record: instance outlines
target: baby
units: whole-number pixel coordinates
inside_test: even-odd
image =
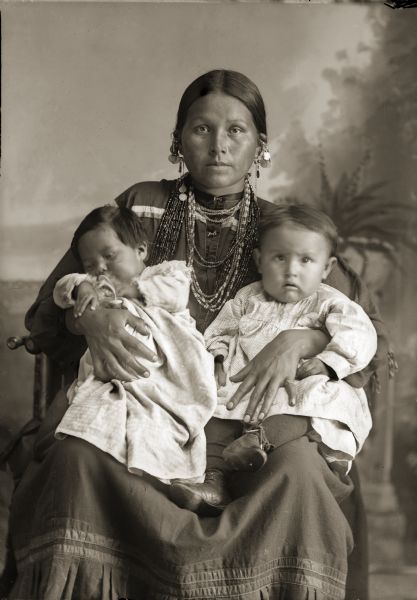
[[[288,204],[277,206],[266,221],[260,223],[259,242],[254,255],[262,279],[241,289],[232,300],[228,301],[205,333],[206,347],[213,354],[218,385],[218,404],[214,416],[223,419],[238,419],[244,422],[243,435],[225,448],[223,456],[228,468],[238,470],[257,470],[266,462],[268,450],[274,448],[268,441],[268,426],[274,427],[272,415],[298,415],[311,418],[310,437],[318,442],[321,453],[333,468],[344,474],[348,472],[352,461],[362,446],[371,428],[371,417],[364,389],[354,389],[343,380],[348,375],[361,370],[370,362],[376,352],[377,336],[371,321],[361,307],[337,290],[323,283],[336,260],[335,254],[337,239],[336,227],[325,214],[307,205]],[[246,409],[250,395],[235,407],[229,401],[239,385],[231,382],[228,377],[243,369],[254,356],[283,330],[298,328],[323,329],[331,337],[327,347],[316,357],[302,361],[297,375],[300,379],[294,382],[295,402],[291,407],[286,389],[281,387],[267,415],[259,412],[250,424]]]
[[[173,478],[198,482],[204,478],[206,463],[205,425],[214,412],[217,400],[215,379],[207,374],[213,373],[213,359],[205,349],[203,336],[198,332],[187,308],[190,285],[190,272],[184,261],[167,261],[155,266],[145,267],[148,246],[140,220],[131,209],[106,206],[94,210],[84,219],[74,234],[72,250],[81,261],[85,274],[69,274],[57,282],[54,292],[54,301],[62,308],[74,307],[74,316],[80,316],[86,310],[94,310],[98,304],[117,304],[143,319],[151,334],[144,336],[127,326],[128,331],[149,346],[157,356],[157,362],[140,360],[150,371],[150,377],[127,382],[115,380],[106,383],[95,377],[90,350],[86,352],[80,362],[78,377],[68,391],[69,406],[54,435],[59,439],[69,435],[86,440],[127,466],[130,472],[141,474],[145,472],[168,484]]]

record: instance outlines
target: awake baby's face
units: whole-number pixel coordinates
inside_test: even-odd
[[[271,297],[280,302],[287,303],[293,303],[307,297],[317,290],[320,284],[328,275],[336,258],[329,256],[329,244],[323,235],[300,226],[287,223],[269,230],[261,241],[260,248],[255,250],[255,258],[259,271],[262,275],[263,288]]]
[[[85,233],[80,239],[78,243],[78,250],[85,272],[94,276],[104,275],[110,279],[116,287],[120,284],[129,284],[133,278],[140,275],[146,266],[144,261],[146,257],[146,244],[140,244],[135,249],[123,243],[112,228],[106,224],[102,224],[94,229]]]

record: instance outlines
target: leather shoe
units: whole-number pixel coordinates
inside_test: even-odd
[[[184,508],[203,516],[217,516],[222,512],[226,505],[230,503],[231,499],[226,489],[225,480],[225,474],[221,471],[216,469],[206,470],[204,483],[198,483],[176,482],[172,483],[169,489],[169,496],[172,501],[180,507]]]
[[[225,448],[222,455],[225,462],[230,469],[238,471],[253,472],[258,471],[267,462],[267,455],[262,442],[262,435],[260,431],[256,430],[244,434],[235,440]]]

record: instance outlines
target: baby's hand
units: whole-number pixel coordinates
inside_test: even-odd
[[[74,310],[74,317],[76,318],[81,316],[89,305],[90,310],[95,310],[99,302],[98,293],[90,282],[84,280],[77,288],[77,297],[75,301]]]
[[[224,360],[223,356],[216,356],[215,359],[215,376],[218,389],[219,388],[224,387],[226,384],[227,379],[226,374],[224,367],[223,360]]]
[[[315,357],[308,359],[302,361],[297,370],[296,377],[298,379],[303,379],[310,376],[324,374],[322,375],[331,376],[330,372],[327,366],[319,359]]]

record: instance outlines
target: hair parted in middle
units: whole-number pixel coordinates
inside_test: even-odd
[[[134,211],[128,208],[109,205],[105,205],[91,211],[82,221],[75,231],[71,244],[71,249],[76,258],[80,260],[78,249],[78,245],[81,237],[88,232],[98,228],[101,225],[108,225],[114,231],[121,242],[126,245],[135,248],[142,242],[147,242],[147,236],[141,221]]]
[[[328,243],[330,256],[336,255],[337,248],[338,234],[336,226],[330,217],[322,211],[312,206],[298,202],[295,198],[285,200],[281,203],[269,208],[266,215],[260,220],[258,232],[258,247],[262,247],[262,240],[265,236],[267,232],[288,223],[320,234],[325,238]]]
[[[247,76],[235,71],[223,69],[216,69],[208,72],[195,79],[185,90],[180,101],[175,129],[173,135],[175,140],[179,141],[184,126],[187,118],[188,110],[195,101],[211,93],[222,93],[234,97],[243,103],[250,112],[253,118],[254,123],[259,134],[263,134],[266,142],[267,130],[265,104],[258,88]]]

